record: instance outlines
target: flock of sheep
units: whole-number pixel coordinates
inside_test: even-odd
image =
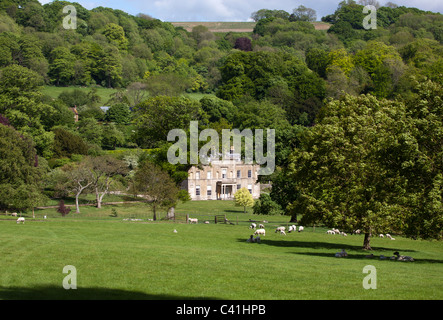
[[[265,226],[262,223],[258,224],[258,230],[257,228],[257,224],[253,222],[249,227],[249,229],[251,229],[255,230],[253,235],[249,236],[251,237],[247,239],[247,242],[253,242],[260,243],[261,241],[260,235],[265,236],[266,234]],[[282,226],[276,228],[275,233],[279,233],[282,235],[286,235],[286,227]],[[297,231],[297,226],[293,225],[292,225],[288,227],[288,233],[295,231]],[[299,226],[298,231],[299,232],[303,231],[304,227],[303,226]],[[256,238],[253,237],[255,234]]]

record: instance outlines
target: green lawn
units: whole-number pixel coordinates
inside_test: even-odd
[[[205,224],[191,225],[175,222],[131,222],[122,220],[131,215],[150,214],[145,205],[114,206],[118,212],[118,217],[109,217],[111,206],[103,207],[101,219],[92,218],[101,210],[84,206],[80,215],[62,218],[55,214],[43,220],[41,215],[55,209],[38,210],[34,221],[27,212],[26,224],[18,224],[13,220],[1,215],[0,226],[0,299],[245,299],[283,299],[443,299],[443,293],[443,248],[442,243],[407,239],[395,235],[396,240],[372,238],[373,254],[391,256],[394,251],[413,256],[417,260],[413,263],[364,258],[369,253],[360,249],[363,241],[363,235],[342,236],[325,234],[325,228],[306,228],[304,232],[281,235],[274,232],[274,227],[287,221],[287,217],[267,217],[249,214],[242,216],[242,208],[234,207],[230,201],[189,202],[176,208],[180,215],[185,213],[205,219],[211,211],[225,212],[230,220],[239,215],[240,224]],[[245,242],[252,232],[248,227],[250,217],[260,220],[268,218],[267,233],[260,244]],[[62,284],[65,275],[62,268],[67,265],[74,265],[77,271],[77,290],[64,290]],[[375,265],[377,273],[377,289],[364,290],[362,284],[365,275],[363,268],[367,265]],[[346,258],[335,258],[334,254],[344,248],[350,255]]]
[[[90,88],[88,87],[71,86],[67,87],[45,86],[42,91],[44,95],[45,94],[55,99],[56,98],[64,91],[72,91],[76,89],[82,90],[86,92],[90,92]],[[110,99],[111,95],[112,94],[117,91],[117,89],[100,87],[97,87],[97,93],[100,97],[101,99],[100,103],[104,105]]]

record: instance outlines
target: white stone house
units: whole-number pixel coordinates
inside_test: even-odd
[[[232,152],[221,161],[219,157],[210,159],[208,165],[194,166],[189,169],[188,174],[188,179],[183,182],[183,187],[187,189],[192,200],[224,200],[233,199],[235,192],[241,188],[247,188],[255,200],[260,197],[260,183],[257,182],[260,165],[256,164],[245,164],[241,159],[240,154],[236,154]]]

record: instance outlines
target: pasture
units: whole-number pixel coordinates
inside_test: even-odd
[[[302,233],[289,233],[285,236],[273,232],[276,226],[286,223],[289,217],[269,217],[252,215],[240,216],[238,225],[202,223],[217,205],[221,206],[219,213],[225,212],[230,220],[241,214],[242,208],[235,207],[228,201],[187,202],[177,208],[178,216],[186,212],[200,220],[198,225],[190,225],[178,221],[134,222],[122,220],[131,215],[131,210],[139,216],[148,208],[141,204],[113,206],[120,213],[115,217],[104,214],[99,219],[93,215],[101,209],[82,207],[82,214],[63,217],[49,214],[51,209],[37,210],[35,219],[26,214],[26,224],[17,224],[14,219],[1,218],[0,223],[0,299],[216,299],[267,300],[330,299],[443,299],[443,243],[407,239],[396,235],[396,240],[372,238],[373,252],[360,250],[364,235],[328,235],[323,227],[306,227]],[[265,224],[267,232],[260,244],[245,242],[252,232],[249,226],[248,218],[270,221]],[[77,273],[77,290],[64,290],[62,284],[65,275],[62,268],[67,265],[75,266]],[[367,265],[374,265],[377,273],[377,289],[363,289],[362,282],[366,274],[361,271]],[[413,256],[416,262],[402,262],[377,259],[380,253],[389,257],[397,250],[402,254]],[[334,254],[344,248],[350,256],[337,259]],[[373,253],[377,258],[365,258],[369,253]],[[110,213],[111,206],[100,210]],[[47,214],[49,219],[42,219],[42,214]]]

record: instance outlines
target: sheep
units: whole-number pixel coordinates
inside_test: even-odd
[[[289,233],[295,230],[297,229],[292,226],[289,226],[288,231]]]
[[[382,234],[379,235],[380,238],[384,238],[384,235]]]
[[[284,230],[280,230],[280,234],[282,235],[286,235],[285,231]]]
[[[299,226],[299,228],[298,232],[300,232],[304,230],[304,227],[303,226]]]
[[[188,218],[188,219],[189,224],[196,223],[194,224],[198,224],[198,219],[196,218]]]
[[[254,235],[261,235],[265,236],[265,229],[257,229],[254,233]]]
[[[204,221],[205,224],[209,224],[210,222],[206,220],[207,221]]]
[[[352,233],[359,234],[361,233],[361,230],[359,229],[356,230]]]
[[[15,212],[10,214],[12,215],[10,216],[17,217],[17,213]]]
[[[173,233],[177,233],[177,230],[175,229],[174,228]]]
[[[395,238],[393,238],[390,234],[386,234],[386,237],[392,240],[395,240]]]
[[[250,227],[248,228],[251,229],[256,229],[256,224],[255,223],[251,223]]]
[[[280,231],[285,231],[285,227],[283,226],[279,227],[277,227],[275,233],[276,233]]]
[[[337,252],[335,255],[335,257],[347,257],[348,255],[346,251],[344,250],[346,249],[342,249],[341,252]]]
[[[325,233],[330,234],[334,234],[336,233],[332,230],[327,230],[327,232]]]
[[[260,225],[257,227],[261,228],[265,228],[266,227],[262,224],[258,224]]]
[[[23,217],[19,217],[17,220],[17,224],[19,224],[21,221],[24,225],[25,219],[24,217]]]

